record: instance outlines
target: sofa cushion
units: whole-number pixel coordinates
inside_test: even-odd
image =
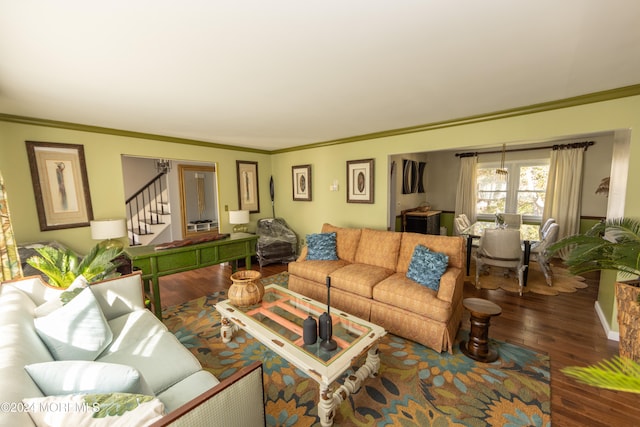
[[[376,266],[395,271],[402,234],[390,231],[383,231],[368,229],[363,229],[354,262]]]
[[[347,228],[337,227],[327,223],[322,226],[322,233],[332,232],[336,232],[336,238],[337,254],[340,259],[350,262],[355,262],[355,255],[358,248],[359,242],[361,235],[361,228]]]
[[[288,264],[288,271],[290,275],[294,275],[302,278],[316,282],[325,283],[326,276],[348,264],[347,260],[327,261],[317,261],[314,260],[310,261],[298,261]]]
[[[308,249],[307,260],[338,260],[336,244],[336,232],[332,232],[328,233],[307,234],[306,238]]]
[[[80,393],[108,393],[117,392],[153,394],[151,390],[140,373],[136,369],[126,365],[88,361],[53,361],[26,365],[25,369],[44,395],[62,395]]]
[[[155,397],[138,394],[118,393],[110,393],[108,394],[80,394],[23,399],[25,406],[33,409],[28,412],[37,427],[69,426],[80,427],[120,427],[149,425],[163,416],[165,412],[163,403]],[[73,408],[73,410],[42,411],[38,408]]]
[[[367,298],[371,298],[373,288],[381,281],[393,274],[393,270],[366,264],[354,263],[345,266],[335,271],[330,274],[332,287],[353,293]]]
[[[139,328],[126,328],[121,331],[121,335],[114,338],[119,344],[111,347],[97,360],[103,362],[125,364],[136,368],[141,374],[156,395],[188,376],[200,370],[201,365],[192,353],[170,332],[158,329],[154,334],[141,338]]]
[[[450,319],[452,311],[451,303],[442,300],[437,297],[437,292],[407,278],[405,273],[395,273],[377,284],[373,289],[373,299],[391,306],[410,311],[419,315],[441,322],[446,322]]]
[[[127,348],[135,346],[136,344],[149,337],[168,330],[166,326],[161,322],[157,318],[153,313],[148,310],[136,310],[132,312],[121,316],[108,322],[113,334],[113,339],[109,345],[98,358],[99,359],[111,353],[116,352],[123,348]]]
[[[86,288],[68,303],[48,315],[34,319],[36,331],[56,360],[94,360],[109,344],[113,337],[111,330],[103,314],[101,309],[90,288]]]
[[[446,270],[448,265],[448,256],[444,254],[430,251],[424,245],[417,245],[414,250],[413,256],[406,275],[410,279],[415,281],[436,291],[438,291],[440,283],[440,279]]]

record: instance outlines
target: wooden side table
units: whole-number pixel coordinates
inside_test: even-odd
[[[490,321],[491,317],[500,315],[502,311],[501,307],[490,301],[479,298],[467,298],[463,300],[463,305],[470,313],[470,320],[471,328],[468,342],[462,341],[460,344],[461,351],[467,356],[475,360],[486,363],[490,363],[498,359],[498,354],[497,350],[489,348],[488,336]]]

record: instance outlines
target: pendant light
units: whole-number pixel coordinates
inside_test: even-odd
[[[496,169],[495,172],[496,174],[505,176],[505,178],[508,174],[508,172],[505,166],[506,146],[506,144],[503,144],[502,148],[501,161],[500,168]]]

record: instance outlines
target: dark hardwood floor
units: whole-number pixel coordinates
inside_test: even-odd
[[[491,321],[490,336],[496,339],[517,344],[548,354],[551,359],[552,426],[574,426],[605,427],[640,426],[640,395],[611,391],[583,385],[565,376],[559,370],[566,366],[594,364],[602,359],[618,354],[618,343],[607,339],[593,307],[598,295],[598,275],[592,275],[586,278],[589,287],[572,294],[549,296],[526,294],[522,297],[499,290],[493,291],[477,290],[471,284],[465,283],[464,297],[479,297],[489,299],[502,307],[502,314]],[[230,286],[231,266],[220,265],[164,277],[160,281],[163,306],[179,304]],[[261,269],[264,277],[284,271],[288,268],[283,264],[267,265]],[[465,312],[462,328],[469,329],[469,315]],[[260,270],[255,264],[253,269]]]

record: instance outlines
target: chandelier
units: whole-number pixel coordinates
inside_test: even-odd
[[[508,171],[505,167],[506,145],[507,144],[503,144],[501,157],[501,161],[500,168],[496,169],[495,172],[497,175],[501,175],[506,177],[508,175]]]
[[[160,174],[164,174],[168,173],[171,169],[171,162],[170,160],[162,159],[157,159],[155,164],[157,172]]]

